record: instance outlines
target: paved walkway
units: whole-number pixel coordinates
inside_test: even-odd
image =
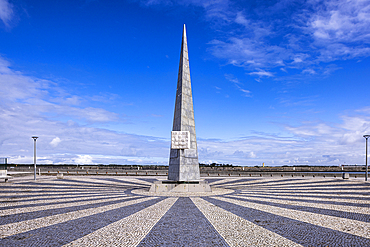
[[[207,179],[213,188],[213,192],[198,194],[174,193],[154,194],[146,192],[153,181],[161,178],[96,176],[65,176],[63,180],[48,176],[43,176],[34,181],[32,177],[15,178],[6,183],[0,183],[0,246],[370,246],[370,184],[358,179],[345,180],[341,179],[283,178],[221,178]]]

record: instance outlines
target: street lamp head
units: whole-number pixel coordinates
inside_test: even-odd
[[[363,135],[363,137],[367,139],[368,137],[369,139],[370,135]]]
[[[35,140],[39,137],[34,136],[31,137]]]

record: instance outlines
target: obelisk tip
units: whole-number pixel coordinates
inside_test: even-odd
[[[186,35],[187,37],[186,32],[186,26],[184,23],[183,28],[183,41],[186,40]]]

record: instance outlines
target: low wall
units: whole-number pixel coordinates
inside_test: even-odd
[[[343,172],[349,173],[351,177],[365,177],[365,167],[363,166],[351,167],[262,167],[243,167],[230,167],[200,167],[201,176],[204,177],[261,177],[341,177]],[[156,169],[150,169],[146,167],[141,168],[121,167],[75,166],[67,166],[39,165],[37,168],[37,174],[46,175],[55,175],[62,172],[65,175],[100,175],[123,176],[168,176],[168,167],[156,167]],[[13,173],[12,176],[19,176],[33,174],[33,165],[27,166],[23,165],[19,166],[8,165],[8,172]],[[18,175],[17,172],[23,172]]]

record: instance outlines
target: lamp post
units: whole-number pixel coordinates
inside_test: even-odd
[[[38,137],[34,136],[32,138],[34,141],[34,180],[36,180],[36,141]]]
[[[370,136],[370,135],[365,135],[363,136],[366,140],[366,165],[365,163],[366,168],[365,177],[365,181],[369,180],[368,179],[368,160],[367,153],[368,155],[367,148],[367,143],[368,139]]]

